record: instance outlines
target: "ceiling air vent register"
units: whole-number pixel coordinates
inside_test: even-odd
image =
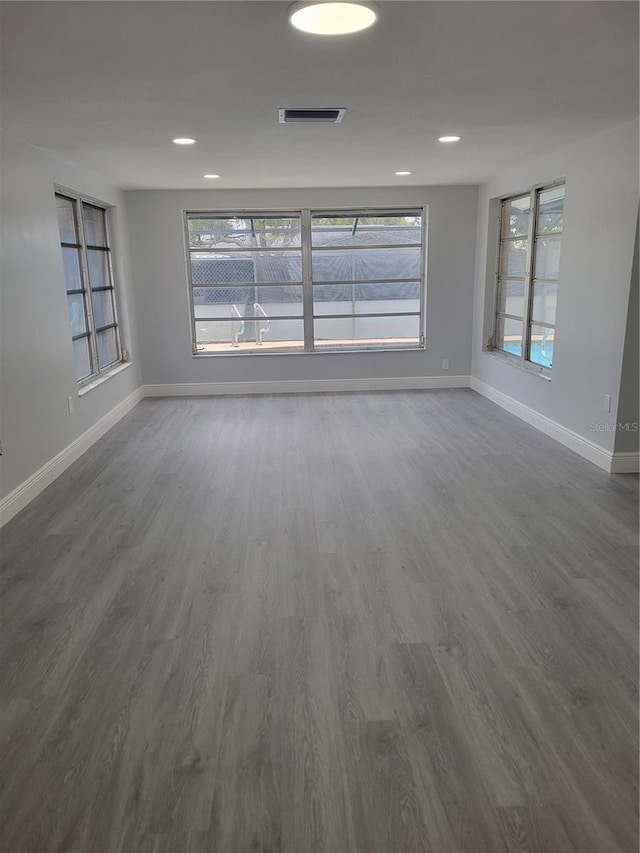
[[[279,119],[279,123],[341,123],[346,112],[346,108],[318,108],[300,109],[282,108],[278,110]]]

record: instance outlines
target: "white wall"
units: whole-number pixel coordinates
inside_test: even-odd
[[[610,452],[614,450],[615,430],[593,431],[591,424],[616,424],[638,207],[638,123],[632,122],[505,172],[481,188],[479,195],[472,376]],[[557,329],[551,382],[506,365],[505,359],[481,350],[490,332],[493,307],[495,230],[489,211],[491,199],[560,177],[566,177],[566,200],[556,324]],[[605,393],[612,396],[611,413],[602,411]]]
[[[213,190],[191,191],[130,191],[126,195],[144,382],[149,384],[402,377],[452,375],[469,375],[471,363],[471,333],[476,225],[477,187],[452,187],[385,189],[334,189],[229,191]],[[297,209],[304,207],[386,206],[390,205],[428,205],[427,320],[426,351],[382,353],[327,353],[247,356],[192,357],[186,274],[183,211],[202,209]],[[450,371],[442,371],[442,359],[450,359]]]
[[[616,433],[615,451],[619,453],[638,452],[640,433],[639,429],[640,415],[640,344],[639,340],[640,320],[640,301],[639,297],[640,283],[640,215],[636,231],[624,349],[617,422],[619,427]]]
[[[121,193],[93,174],[81,170],[3,132],[0,140],[2,240],[2,276],[0,296],[0,433],[5,453],[0,459],[0,498],[7,495],[140,386],[131,281],[125,207]],[[77,392],[54,195],[55,183],[118,206],[113,224],[113,259],[119,294],[119,311],[123,332],[123,344],[130,349],[133,365],[80,397]],[[68,414],[67,397],[73,398],[74,413]]]

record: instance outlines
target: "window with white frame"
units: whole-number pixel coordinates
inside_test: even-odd
[[[235,213],[187,212],[186,226],[193,354],[295,352],[332,350],[420,348],[424,345],[424,210],[420,208],[396,210],[248,211]]]
[[[534,189],[527,193],[502,199],[500,211],[500,232],[494,348],[525,364],[529,364],[545,373],[551,371],[556,335],[556,305],[558,289],[565,192],[565,185],[553,185]]]
[[[110,370],[122,361],[117,316],[107,213],[107,208],[94,200],[62,190],[55,192],[68,308],[73,345],[76,377],[79,384],[83,384]]]
[[[329,211],[312,213],[311,220],[314,338],[315,348],[390,348],[420,346],[422,330],[422,246],[422,210],[338,213]]]

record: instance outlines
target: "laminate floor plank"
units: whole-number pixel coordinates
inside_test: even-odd
[[[431,849],[432,834],[428,825],[410,759],[406,742],[403,738],[400,725],[392,721],[349,722],[345,727],[345,764],[348,781],[348,793],[355,834],[354,849],[370,852],[377,851],[423,853]]]
[[[275,713],[278,719],[280,736],[274,740],[273,746],[279,751],[282,768],[280,787],[282,847],[287,851],[353,850],[353,835],[343,741],[333,683],[328,640],[328,626],[326,618],[313,616],[282,619],[280,625],[277,659]]]
[[[409,392],[144,400],[3,529],[0,559],[0,852],[12,853],[638,853],[638,477],[605,473],[467,389]]]
[[[448,690],[430,647],[423,644],[398,644],[388,646],[385,654],[392,683],[396,717],[402,722],[404,738],[415,776],[420,785],[431,836],[429,849],[493,851],[503,849],[504,845],[489,794],[489,780],[475,754],[473,737],[469,737],[469,723]]]

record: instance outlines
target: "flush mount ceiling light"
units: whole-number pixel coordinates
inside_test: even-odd
[[[439,142],[444,143],[452,143],[460,141],[461,137],[456,135],[448,135],[450,136],[445,136],[439,137]]]
[[[219,179],[220,177],[220,175],[216,174],[207,174],[203,175],[203,178],[208,179]]]
[[[352,0],[340,2],[311,2],[311,0],[301,0],[292,5],[289,10],[289,21],[292,26],[304,32],[320,35],[341,35],[361,31],[373,25],[378,20],[378,13],[375,4],[366,0]]]
[[[182,137],[172,139],[175,145],[181,145],[186,146],[195,144],[196,140],[192,138]]]
[[[395,174],[397,176],[408,176],[412,174],[410,171],[396,171]]]

